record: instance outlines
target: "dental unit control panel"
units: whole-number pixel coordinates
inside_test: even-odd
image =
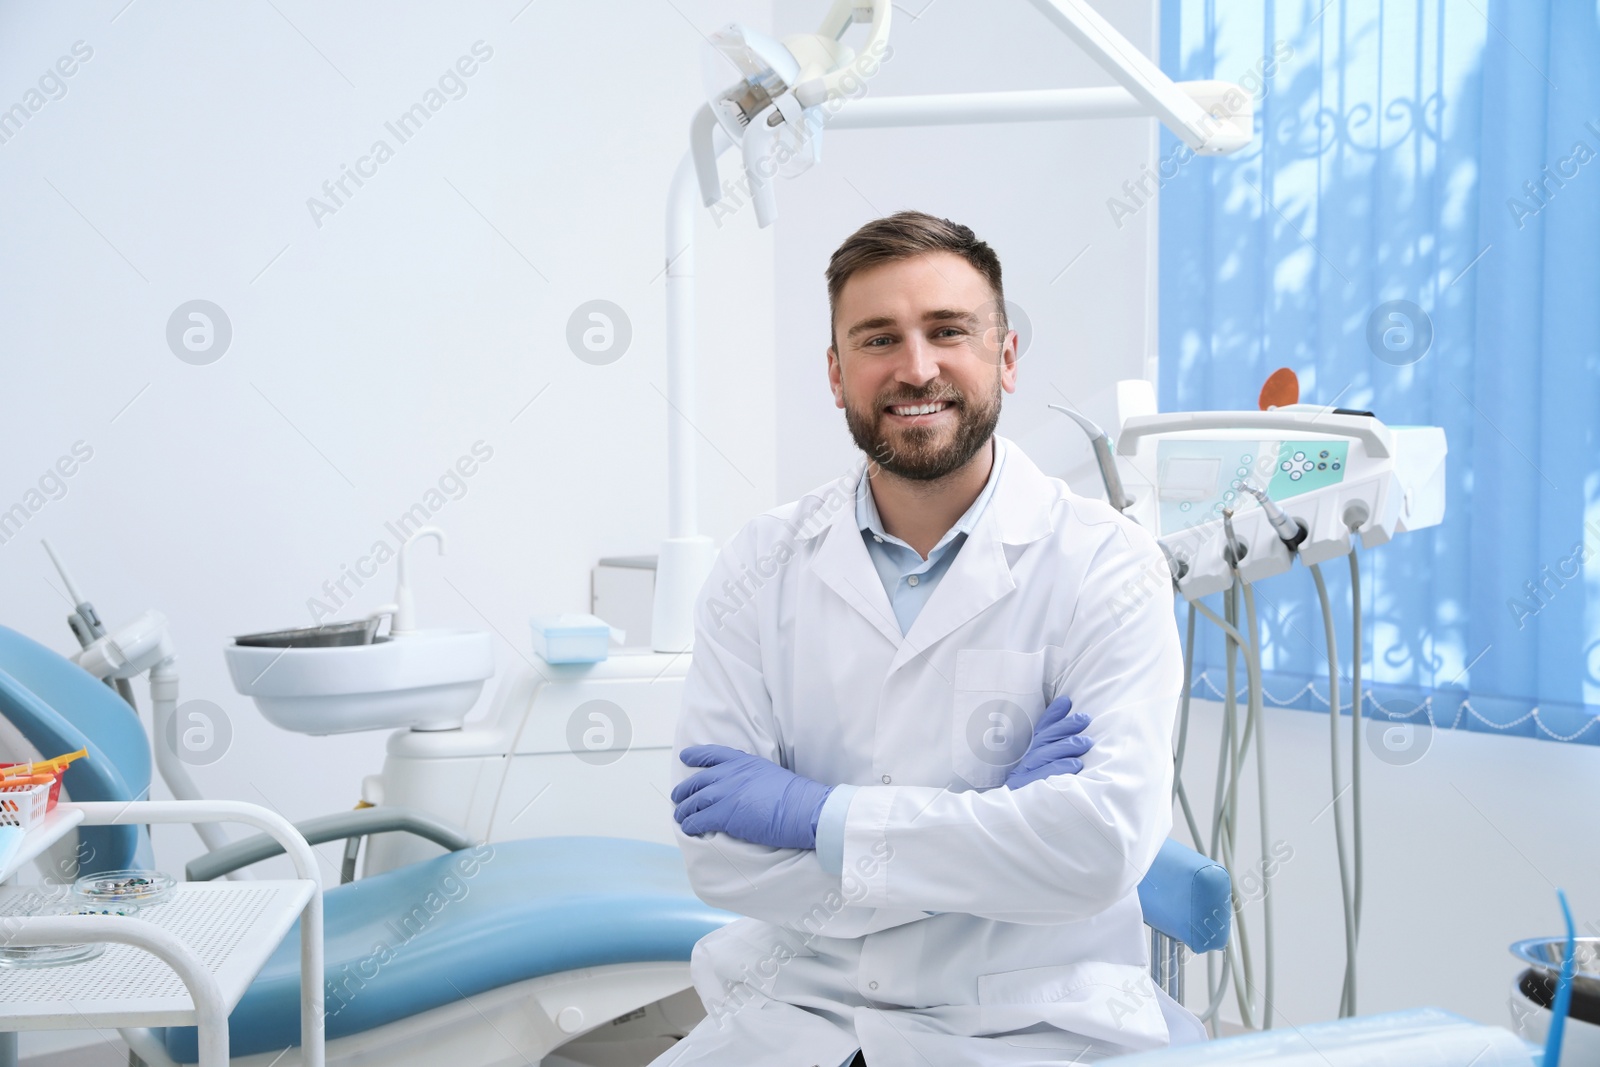
[[[1309,566],[1350,553],[1357,535],[1363,548],[1377,547],[1400,533],[1439,524],[1444,515],[1446,440],[1441,427],[1386,425],[1371,413],[1298,402],[1298,386],[1291,371],[1277,371],[1262,394],[1261,410],[1156,413],[1153,387],[1142,379],[1116,383],[1117,440],[1072,407],[1048,405],[1076,422],[1090,440],[1109,503],[1155,535],[1166,555],[1178,593],[1190,601],[1289,570],[1296,555]],[[1287,403],[1272,403],[1270,389],[1285,388]]]
[[[1233,565],[1245,581],[1255,581],[1289,570],[1296,551],[1308,565],[1345,555],[1358,534],[1363,548],[1377,547],[1400,533],[1438,524],[1444,513],[1446,441],[1438,427],[1389,427],[1369,414],[1340,411],[1319,405],[1297,404],[1267,411],[1218,411],[1135,416],[1124,421],[1116,445],[1117,465],[1129,503],[1124,512],[1157,535],[1172,564],[1180,593],[1190,599],[1225,590],[1233,584]],[[1293,552],[1259,497],[1263,494],[1305,532]]]

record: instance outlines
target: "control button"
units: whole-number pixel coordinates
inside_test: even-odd
[[[883,774],[881,778],[882,783],[886,785],[891,784],[891,775],[887,774]]]
[[[1180,503],[1179,507],[1180,511],[1185,512],[1189,511],[1191,508],[1191,502],[1185,501]]]
[[[1341,463],[1335,460],[1331,465],[1332,470],[1341,470]]]
[[[1231,502],[1236,498],[1236,493],[1230,490],[1224,494],[1224,502]]]
[[[1242,465],[1247,465],[1251,463],[1253,458],[1250,454],[1246,454],[1241,457],[1240,461]]]
[[[878,989],[878,983],[875,981],[870,981],[868,985],[869,989],[874,991]]]
[[[1319,457],[1325,459],[1329,457],[1329,451],[1324,449],[1319,452]]]
[[[1313,467],[1312,461],[1308,460],[1300,465],[1300,470],[1307,472],[1311,471]]]
[[[1302,477],[1302,473],[1298,470],[1290,473],[1290,479],[1296,481],[1300,480]]]
[[[1285,471],[1289,471],[1292,465],[1290,461],[1284,460],[1280,466],[1280,470]]]
[[[1240,479],[1237,478],[1231,481],[1231,487],[1234,489],[1239,489],[1242,483]]]
[[[1246,466],[1242,466],[1237,469],[1236,474],[1241,479],[1249,475],[1249,468]]]
[[[1325,462],[1321,462],[1323,463],[1318,463],[1317,468],[1319,470],[1326,470],[1329,465]]]
[[[1306,454],[1302,451],[1297,451],[1292,458],[1297,462],[1302,461],[1306,459]]]

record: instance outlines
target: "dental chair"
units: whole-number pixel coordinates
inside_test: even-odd
[[[383,832],[412,832],[450,850],[441,856],[331,888],[324,893],[328,1064],[437,1065],[468,1067],[532,1063],[602,1027],[616,1033],[612,1052],[631,1047],[645,1063],[704,1014],[689,984],[687,962],[696,940],[736,917],[699,901],[688,883],[678,851],[669,846],[620,838],[540,837],[480,844],[419,813],[378,808],[309,820],[298,827],[312,844]],[[150,787],[150,746],[136,713],[111,690],[62,656],[0,625],[0,713],[41,753],[88,748],[91,757],[71,765],[62,785],[73,800],[126,801],[143,798]],[[1152,935],[1152,978],[1181,1001],[1182,952],[1209,952],[1227,943],[1230,927],[1230,879],[1223,868],[1176,841],[1167,840],[1138,891]],[[238,1067],[290,1067],[299,1062],[299,939],[287,937],[230,1016],[230,1046]],[[87,873],[149,863],[148,840],[141,827],[103,827],[97,837],[83,831],[80,868]],[[152,1067],[198,1062],[193,1028],[122,1031],[132,1050]],[[200,857],[185,870],[191,881],[219,877],[275,854],[277,848],[253,837]]]
[[[696,940],[736,917],[699,901],[690,887],[676,848],[620,838],[543,837],[479,845],[325,891],[327,1063],[471,1067],[533,1063],[576,1038],[613,1022],[628,1023],[645,1061],[699,1021],[699,1005],[688,985],[688,958]],[[91,757],[71,765],[62,783],[72,800],[132,801],[148,794],[151,761],[148,741],[136,714],[116,693],[56,653],[0,625],[0,713],[41,753],[88,749]],[[230,1015],[232,1061],[240,1067],[288,1067],[299,1062],[299,939],[289,936]],[[80,830],[80,873],[124,868],[149,859],[147,835],[140,827],[106,827],[96,836]],[[123,1031],[130,1048],[152,1067],[198,1062],[194,1028]],[[353,819],[359,833],[413,830],[447,846],[464,845],[427,819],[382,811]],[[272,853],[246,841],[191,864],[191,876],[214,877]],[[311,841],[327,840],[334,818],[310,823]]]

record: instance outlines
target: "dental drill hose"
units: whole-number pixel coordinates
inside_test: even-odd
[[[1196,823],[1182,778],[1190,717],[1192,678],[1197,613],[1191,602],[1188,607],[1185,643],[1183,687],[1180,702],[1177,743],[1175,748],[1173,789],[1174,797],[1178,800],[1193,842],[1200,848],[1204,843]]]
[[[1262,1029],[1271,1030],[1272,1022],[1275,969],[1275,946],[1271,884],[1271,849],[1267,792],[1267,758],[1265,752],[1265,717],[1260,675],[1261,649],[1253,589],[1250,583],[1241,581],[1246,613],[1246,621],[1251,641],[1250,656],[1256,666],[1256,679],[1249,693],[1254,704],[1249,716],[1255,723],[1255,738],[1259,801],[1258,821],[1262,859],[1262,914],[1264,972],[1262,992]]]
[[[1244,658],[1252,710],[1259,716],[1261,712],[1261,680],[1259,650],[1259,639],[1247,643],[1238,630],[1200,601],[1191,601],[1190,606],[1219,628],[1230,642],[1236,644]],[[1272,981],[1274,973],[1270,908],[1263,907],[1265,970],[1263,989],[1263,1023],[1269,1022],[1273,993]],[[1259,722],[1252,724],[1247,718],[1242,741],[1246,747],[1253,732],[1257,747],[1258,773],[1261,783],[1265,781],[1259,769],[1265,766],[1261,746],[1262,729]],[[1224,966],[1221,984],[1211,990],[1213,1001],[1201,1021],[1210,1020],[1226,992],[1230,967]],[[1227,754],[1236,725],[1225,715],[1223,725],[1223,755]],[[1244,950],[1248,942],[1241,921],[1238,926],[1241,935],[1238,948]],[[1270,887],[1266,866],[1267,854],[1263,855],[1264,886]],[[1253,593],[1246,588],[1248,612],[1253,608]],[[1262,840],[1266,842],[1268,835],[1266,819],[1262,819]],[[1220,855],[1221,849],[1214,849],[1211,857],[1227,864]],[[1261,796],[1262,812],[1266,810],[1266,795],[1263,789]],[[1224,792],[1219,778],[1218,794],[1220,799]],[[1225,764],[1219,759],[1219,776]],[[1211,969],[1208,955],[1208,984]],[[1231,841],[1227,857],[1232,858]],[[1230,791],[1236,793],[1236,781]]]
[[[1224,866],[1231,871],[1237,869],[1237,852],[1239,841],[1239,803],[1240,781],[1252,734],[1254,705],[1253,695],[1246,700],[1247,709],[1244,728],[1230,730],[1234,742],[1230,746],[1229,784],[1226,822],[1228,862]],[[1238,893],[1229,895],[1239,936],[1239,956],[1243,975],[1235,974],[1235,990],[1242,1023],[1247,1029],[1255,1029],[1254,995],[1255,991],[1254,954],[1250,946],[1249,929],[1245,922],[1244,901]],[[1238,711],[1236,657],[1245,646],[1231,635],[1226,643],[1227,713],[1236,724]],[[1239,624],[1239,592],[1235,569],[1235,582],[1225,594],[1225,619],[1236,629]],[[1232,535],[1229,513],[1225,512],[1224,517],[1236,569],[1239,547]]]
[[[1173,794],[1178,803],[1192,841],[1197,849],[1204,848],[1204,839],[1196,821],[1188,795],[1182,779],[1190,718],[1196,624],[1197,616],[1195,605],[1191,602],[1188,609],[1184,650],[1184,680],[1180,703],[1178,731],[1174,757]],[[1213,954],[1206,954],[1208,1006],[1196,1016],[1201,1022],[1212,1026],[1213,1036],[1218,1036],[1214,1019],[1227,994],[1229,983],[1228,971],[1224,970],[1220,985],[1216,982]]]
[[[1356,967],[1362,893],[1363,848],[1360,795],[1361,656],[1362,644],[1359,566],[1354,543],[1350,560],[1352,588],[1354,654],[1353,673],[1354,692],[1351,731],[1352,854],[1347,856],[1339,784],[1338,723],[1340,708],[1337,646],[1330,601],[1319,565],[1310,565],[1318,594],[1328,643],[1330,719],[1330,753],[1335,831],[1345,928],[1346,962],[1341,991],[1340,1017],[1356,1014]],[[1296,552],[1308,534],[1303,524],[1288,515],[1267,493],[1247,481],[1240,487],[1257,499],[1273,528],[1291,552]],[[1352,535],[1368,517],[1365,507],[1356,502],[1342,516]],[[1227,512],[1223,515],[1231,551],[1234,542]],[[1264,780],[1264,764],[1259,736],[1256,749]],[[1247,589],[1252,617],[1254,598]],[[1267,847],[1263,817],[1263,851]],[[1271,954],[1268,949],[1268,970],[1271,974]],[[1269,939],[1271,918],[1266,918]]]
[[[1340,803],[1343,792],[1339,784],[1340,770],[1338,729],[1341,703],[1340,697],[1337,640],[1330,600],[1320,566],[1313,563],[1310,568],[1317,591],[1323,619],[1327,645],[1330,713],[1330,759],[1333,799],[1334,829],[1339,872],[1346,945],[1346,967],[1341,993],[1340,1018],[1354,1015],[1356,933],[1349,859],[1346,851],[1343,810]]]
[[[1356,946],[1359,942],[1363,894],[1363,844],[1361,782],[1362,663],[1363,653],[1361,587],[1357,546],[1352,544],[1349,560],[1353,617],[1352,683],[1353,687],[1351,734],[1351,783],[1353,866],[1353,914]],[[1348,964],[1347,986],[1350,1000],[1349,1007],[1352,1014],[1356,1012],[1356,987],[1355,964],[1353,958]]]

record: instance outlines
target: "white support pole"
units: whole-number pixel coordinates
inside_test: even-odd
[[[1031,0],[1038,9],[1192,149],[1201,154],[1224,154],[1238,150],[1250,142],[1252,132],[1247,122],[1242,129],[1236,121],[1214,117],[1167,76],[1156,63],[1142,53],[1084,0]]]
[[[288,820],[259,805],[236,801],[148,801],[122,804],[114,802],[86,802],[60,806],[83,812],[85,825],[104,825],[239,822],[263,831],[282,844],[300,878],[311,881],[315,888],[301,915],[301,957],[302,1051],[305,1067],[325,1067],[324,994],[324,944],[322,883],[314,851]]]
[[[865,96],[848,102],[827,120],[827,129],[853,129],[1020,122],[1155,117],[1150,107],[1124,88],[1113,86],[1089,88],[879,97]],[[1181,95],[1199,108],[1200,102],[1219,99],[1229,90],[1238,88],[1227,83],[1200,81],[1173,83]],[[1244,102],[1228,122],[1249,124],[1249,95],[1237,90]]]
[[[665,237],[665,278],[667,309],[668,439],[667,443],[668,489],[668,538],[683,538],[697,535],[697,458],[694,426],[696,381],[694,259],[694,225],[696,180],[693,156],[686,152],[678,164],[669,189]]]
[[[827,120],[827,129],[902,127],[1084,119],[1150,117],[1150,110],[1123,87],[1107,87],[879,97],[868,95],[847,102]]]
[[[668,433],[668,535],[658,555],[653,605],[651,645],[658,652],[684,652],[692,648],[694,599],[709,572],[716,554],[712,541],[698,532],[696,392],[694,233],[697,203],[715,186],[715,160],[730,145],[719,129],[704,129],[698,179],[694,149],[684,154],[677,167],[668,193],[665,234]],[[703,108],[694,121],[702,126],[710,113]]]
[[[175,750],[167,742],[168,729],[172,726],[174,736],[181,744],[181,733],[171,724],[176,712],[179,693],[178,657],[173,655],[151,667],[148,675],[152,704],[151,746],[157,769],[176,800],[196,803],[204,799]],[[213,824],[199,824],[193,827],[208,851],[215,851],[229,845],[229,837]]]

